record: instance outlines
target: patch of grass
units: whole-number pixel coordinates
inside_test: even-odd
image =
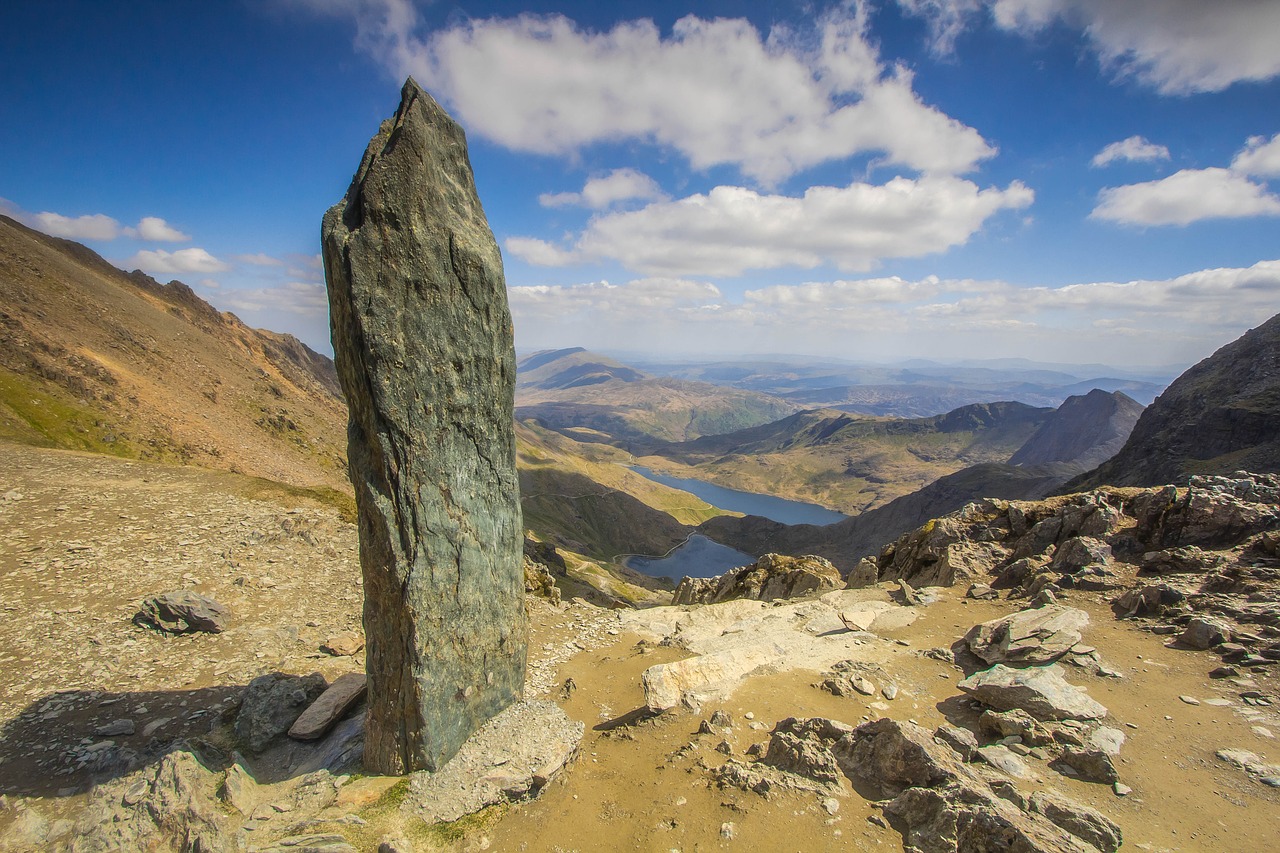
[[[456,844],[480,833],[496,824],[509,811],[509,804],[503,803],[486,808],[455,821],[425,825],[420,834],[424,840],[433,845],[447,845]]]
[[[247,477],[246,493],[249,497],[279,502],[283,499],[309,501],[337,509],[343,521],[353,524],[357,522],[357,511],[353,493],[326,486],[296,486],[258,477]]]
[[[119,427],[106,422],[101,413],[80,402],[61,390],[41,388],[29,379],[0,367],[0,437],[23,444],[98,453],[127,458],[139,458],[138,450],[124,438]]]

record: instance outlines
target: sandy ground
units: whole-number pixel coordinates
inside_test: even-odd
[[[112,739],[127,747],[210,731],[253,676],[272,671],[337,675],[364,667],[361,658],[336,658],[318,651],[326,637],[359,627],[360,589],[354,529],[333,509],[234,475],[3,445],[0,453],[0,794],[37,798],[55,814],[74,810],[91,775],[85,749],[104,740],[94,729],[124,716],[136,722],[136,734]],[[727,759],[720,742],[737,758],[787,716],[825,716],[853,724],[886,715],[932,727],[945,721],[972,723],[977,714],[957,693],[960,670],[917,652],[949,645],[975,623],[1009,612],[1011,603],[964,601],[958,588],[924,610],[916,624],[885,633],[886,668],[903,690],[894,700],[835,697],[818,689],[819,673],[801,670],[755,676],[722,704],[642,720],[640,674],[647,666],[685,656],[680,649],[641,643],[607,611],[573,602],[559,609],[533,602],[530,695],[550,694],[588,728],[576,763],[535,801],[502,808],[438,843],[442,849],[555,851],[759,849],[763,850],[902,849],[899,834],[869,821],[876,809],[849,788],[832,804],[816,793],[784,792],[763,796],[715,786],[708,770]],[[1130,795],[1063,777],[1042,762],[1026,759],[1036,778],[1017,783],[1023,791],[1049,787],[1099,809],[1123,827],[1127,850],[1276,850],[1280,794],[1219,761],[1215,750],[1241,747],[1280,762],[1280,718],[1273,707],[1246,706],[1240,693],[1253,688],[1275,697],[1275,680],[1255,674],[1256,683],[1208,679],[1216,656],[1170,648],[1135,622],[1116,622],[1101,597],[1077,594],[1067,602],[1092,614],[1085,637],[1124,678],[1110,680],[1068,667],[1068,678],[1110,709],[1108,722],[1128,735],[1117,764]],[[163,638],[129,622],[142,598],[179,587],[202,591],[231,607],[234,624],[224,634]],[[734,721],[729,734],[698,735],[698,725],[721,706]],[[577,690],[561,693],[570,677]]]

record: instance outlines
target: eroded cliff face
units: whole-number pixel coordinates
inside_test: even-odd
[[[473,731],[520,696],[524,679],[527,631],[523,606],[522,523],[516,475],[513,409],[515,370],[513,336],[500,254],[477,195],[463,131],[413,80],[408,80],[398,110],[372,139],[345,198],[324,215],[322,238],[336,366],[350,409],[348,453],[358,508],[370,703],[365,758],[369,770],[389,775],[443,766]]]

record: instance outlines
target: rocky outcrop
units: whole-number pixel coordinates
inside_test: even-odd
[[[1109,393],[1099,389],[1094,389],[1086,394],[1068,397],[1033,435],[1008,461],[1013,465],[1041,465],[1053,463],[1066,463],[1084,471],[1095,467],[1115,455],[1124,445],[1143,411],[1143,406],[1119,391]]]
[[[1121,829],[1098,811],[1047,792],[1024,796],[1002,776],[990,776],[962,762],[950,745],[912,723],[883,718],[854,728],[833,720],[788,718],[776,724],[764,755],[753,766],[731,759],[715,772],[718,782],[766,794],[776,786],[829,791],[845,776],[865,796],[882,796],[880,806],[903,836],[904,849],[921,853],[974,853],[992,850],[1017,850],[1026,853],[1112,853],[1121,846]]]
[[[1106,489],[1032,502],[982,500],[917,529],[886,548],[873,562],[881,580],[901,578],[916,586],[979,580],[1010,596],[1043,597],[1069,589],[1116,590],[1115,608],[1119,616],[1157,617],[1173,624],[1168,632],[1180,632],[1198,617],[1215,622],[1218,632],[1191,631],[1186,645],[1205,649],[1242,636],[1261,651],[1267,633],[1280,628],[1280,588],[1273,571],[1280,557],[1280,476],[1239,473],[1230,477],[1193,477],[1184,488]]]
[[[409,793],[403,811],[427,823],[452,822],[492,805],[536,796],[574,758],[585,730],[584,723],[572,720],[552,701],[539,700],[514,704],[480,728],[449,763],[436,773],[420,772],[412,774]]]
[[[1280,472],[1280,314],[1221,349],[1183,373],[1143,412],[1125,445],[1113,458],[1064,486],[1063,491],[1078,491],[1103,485],[1153,486],[1165,483],[1182,483],[1189,475],[1226,474],[1243,468],[1255,472]]]
[[[522,524],[516,477],[513,417],[515,366],[512,331],[500,255],[477,196],[463,131],[413,80],[408,80],[398,109],[371,140],[345,198],[326,213],[321,231],[337,370],[350,410],[348,456],[359,516],[369,699],[365,760],[369,770],[390,775],[443,766],[474,730],[521,696],[528,634],[523,604]]]
[[[238,824],[230,820],[214,799],[217,777],[183,744],[150,767],[97,788],[76,821],[68,843],[43,848],[67,850],[73,853],[93,853],[122,850],[169,850],[214,851],[237,849]]]
[[[766,554],[755,563],[714,578],[685,577],[677,587],[672,604],[709,604],[738,599],[769,601],[819,594],[836,589],[844,585],[840,572],[829,561],[817,556],[790,557],[777,554]]]

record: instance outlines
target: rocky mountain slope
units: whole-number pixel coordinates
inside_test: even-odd
[[[1049,495],[1091,462],[1114,452],[1133,426],[1141,407],[1123,393],[1096,391],[1071,398],[1044,417],[1036,431],[1007,461],[981,462],[942,476],[921,488],[835,524],[825,526],[780,524],[760,517],[717,517],[700,526],[699,531],[723,544],[759,556],[770,551],[811,554],[826,557],[848,574],[861,558],[870,555],[900,535],[983,497],[1029,501]],[[990,407],[964,407],[941,420],[953,428],[968,423]],[[887,421],[897,430],[920,421]]]
[[[180,281],[162,285],[141,273],[123,273],[81,244],[50,237],[0,216],[0,440],[240,472],[299,487],[321,489],[315,493],[350,512],[352,503],[346,468],[346,407],[340,395],[332,361],[289,336],[248,328],[232,314],[218,312]],[[581,554],[572,558],[590,586],[608,587],[613,598],[648,601],[651,592],[612,575],[611,556],[623,553],[663,554],[684,538],[690,527],[718,513],[701,501],[648,480],[617,464],[627,454],[602,444],[582,444],[527,424],[517,424],[517,445],[527,524],[539,537]]]
[[[579,440],[607,442],[634,449],[661,442],[681,441],[770,422],[794,412],[797,406],[765,394],[706,383],[650,376],[606,357],[578,348],[536,353],[523,359],[518,366],[516,406],[518,420],[535,420],[546,428],[561,431]]]
[[[1007,461],[1013,465],[1039,465],[1059,463],[1076,466],[1083,471],[1093,468],[1114,456],[1124,445],[1143,411],[1143,406],[1121,392],[1108,392],[1094,388],[1084,395],[1069,397],[1021,448]]]
[[[47,446],[81,449],[137,458],[168,460],[252,474],[295,485],[346,489],[345,454],[346,409],[338,393],[332,362],[289,336],[249,328],[233,315],[216,311],[180,281],[162,285],[138,271],[127,275],[81,245],[41,234],[0,216],[0,437]]]
[[[845,574],[849,573],[863,557],[874,554],[903,533],[940,516],[956,510],[981,496],[1009,499],[1033,499],[1045,496],[1061,485],[1076,469],[1061,464],[1023,467],[999,463],[985,463],[964,468],[885,504],[831,525],[787,525],[756,516],[741,517],[723,516],[710,519],[698,526],[698,531],[718,542],[756,556],[774,552],[789,554],[814,554],[830,560]]]
[[[1182,374],[1143,412],[1127,442],[1115,456],[1092,471],[1067,484],[1064,489],[1078,491],[1106,484],[1148,486],[1185,481],[1188,476],[1199,474],[1227,474],[1241,469],[1256,472],[1280,472],[1280,422],[1275,415],[1280,409],[1280,314],[1220,349]]]

